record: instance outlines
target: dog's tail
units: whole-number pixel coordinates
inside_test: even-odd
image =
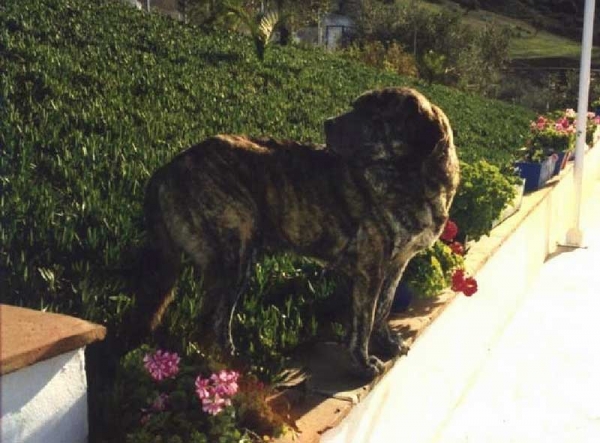
[[[147,240],[141,251],[136,287],[135,302],[125,326],[124,337],[129,350],[139,345],[160,325],[163,314],[174,296],[174,287],[181,269],[181,251],[173,241],[166,224],[160,201],[160,190],[164,183],[160,170],[151,177],[147,185],[143,209],[146,224]]]

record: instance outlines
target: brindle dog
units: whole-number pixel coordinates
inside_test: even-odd
[[[444,113],[419,93],[410,89],[388,88],[365,93],[356,100],[350,112],[325,122],[327,147],[308,146],[290,142],[222,135],[211,138],[181,153],[152,176],[147,188],[145,208],[152,250],[148,258],[145,293],[138,302],[138,313],[149,328],[157,327],[179,273],[181,251],[187,253],[202,273],[207,300],[213,304],[210,316],[219,343],[233,352],[231,321],[236,302],[243,291],[256,254],[264,250],[288,250],[318,259],[347,275],[352,283],[351,296],[352,319],[348,345],[352,360],[361,374],[370,378],[382,373],[381,360],[369,354],[369,341],[385,354],[395,356],[405,351],[401,338],[388,328],[387,319],[395,290],[407,263],[416,252],[431,245],[440,235],[459,180],[459,169],[450,125]]]

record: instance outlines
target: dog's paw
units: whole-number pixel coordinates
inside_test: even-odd
[[[379,376],[385,372],[385,364],[381,360],[374,356],[369,356],[366,361],[362,364],[355,363],[353,368],[353,372],[359,377],[367,381],[370,381]]]
[[[375,356],[369,356],[368,363],[368,367],[372,367],[375,368],[374,375],[375,376],[382,375],[385,371],[385,365],[380,359]]]
[[[380,333],[372,335],[371,348],[376,354],[385,358],[394,358],[408,354],[409,346],[404,343],[401,335],[387,329]]]

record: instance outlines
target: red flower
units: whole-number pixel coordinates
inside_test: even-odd
[[[448,220],[445,225],[442,233],[440,237],[443,241],[450,242],[452,242],[458,233],[458,229],[457,224],[450,220]]]
[[[462,289],[464,282],[465,279],[464,270],[460,269],[456,269],[452,277],[452,285],[451,289],[456,292],[460,292]]]
[[[456,241],[452,243],[449,246],[454,254],[460,255],[464,255],[464,249],[463,245],[459,242]]]
[[[465,280],[464,285],[462,291],[463,292],[465,296],[471,296],[477,292],[478,290],[478,285],[476,280],[472,277],[467,277]]]
[[[472,277],[466,277],[463,269],[457,269],[454,273],[452,277],[452,290],[456,292],[463,292],[463,294],[467,296],[471,296],[477,292],[478,286],[476,280]]]

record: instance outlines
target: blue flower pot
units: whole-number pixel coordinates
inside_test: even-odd
[[[517,162],[515,165],[519,172],[520,177],[525,180],[525,192],[530,192],[538,189],[544,185],[552,176],[557,162],[557,155],[553,155],[541,162]]]
[[[560,172],[565,166],[567,162],[569,157],[569,153],[567,152],[561,152],[556,154],[558,158],[557,158],[555,166],[553,173],[553,176],[558,175]]]
[[[401,313],[406,311],[410,305],[414,297],[414,294],[407,284],[401,281],[398,286],[396,290],[394,299],[392,303],[391,312],[396,313]]]

